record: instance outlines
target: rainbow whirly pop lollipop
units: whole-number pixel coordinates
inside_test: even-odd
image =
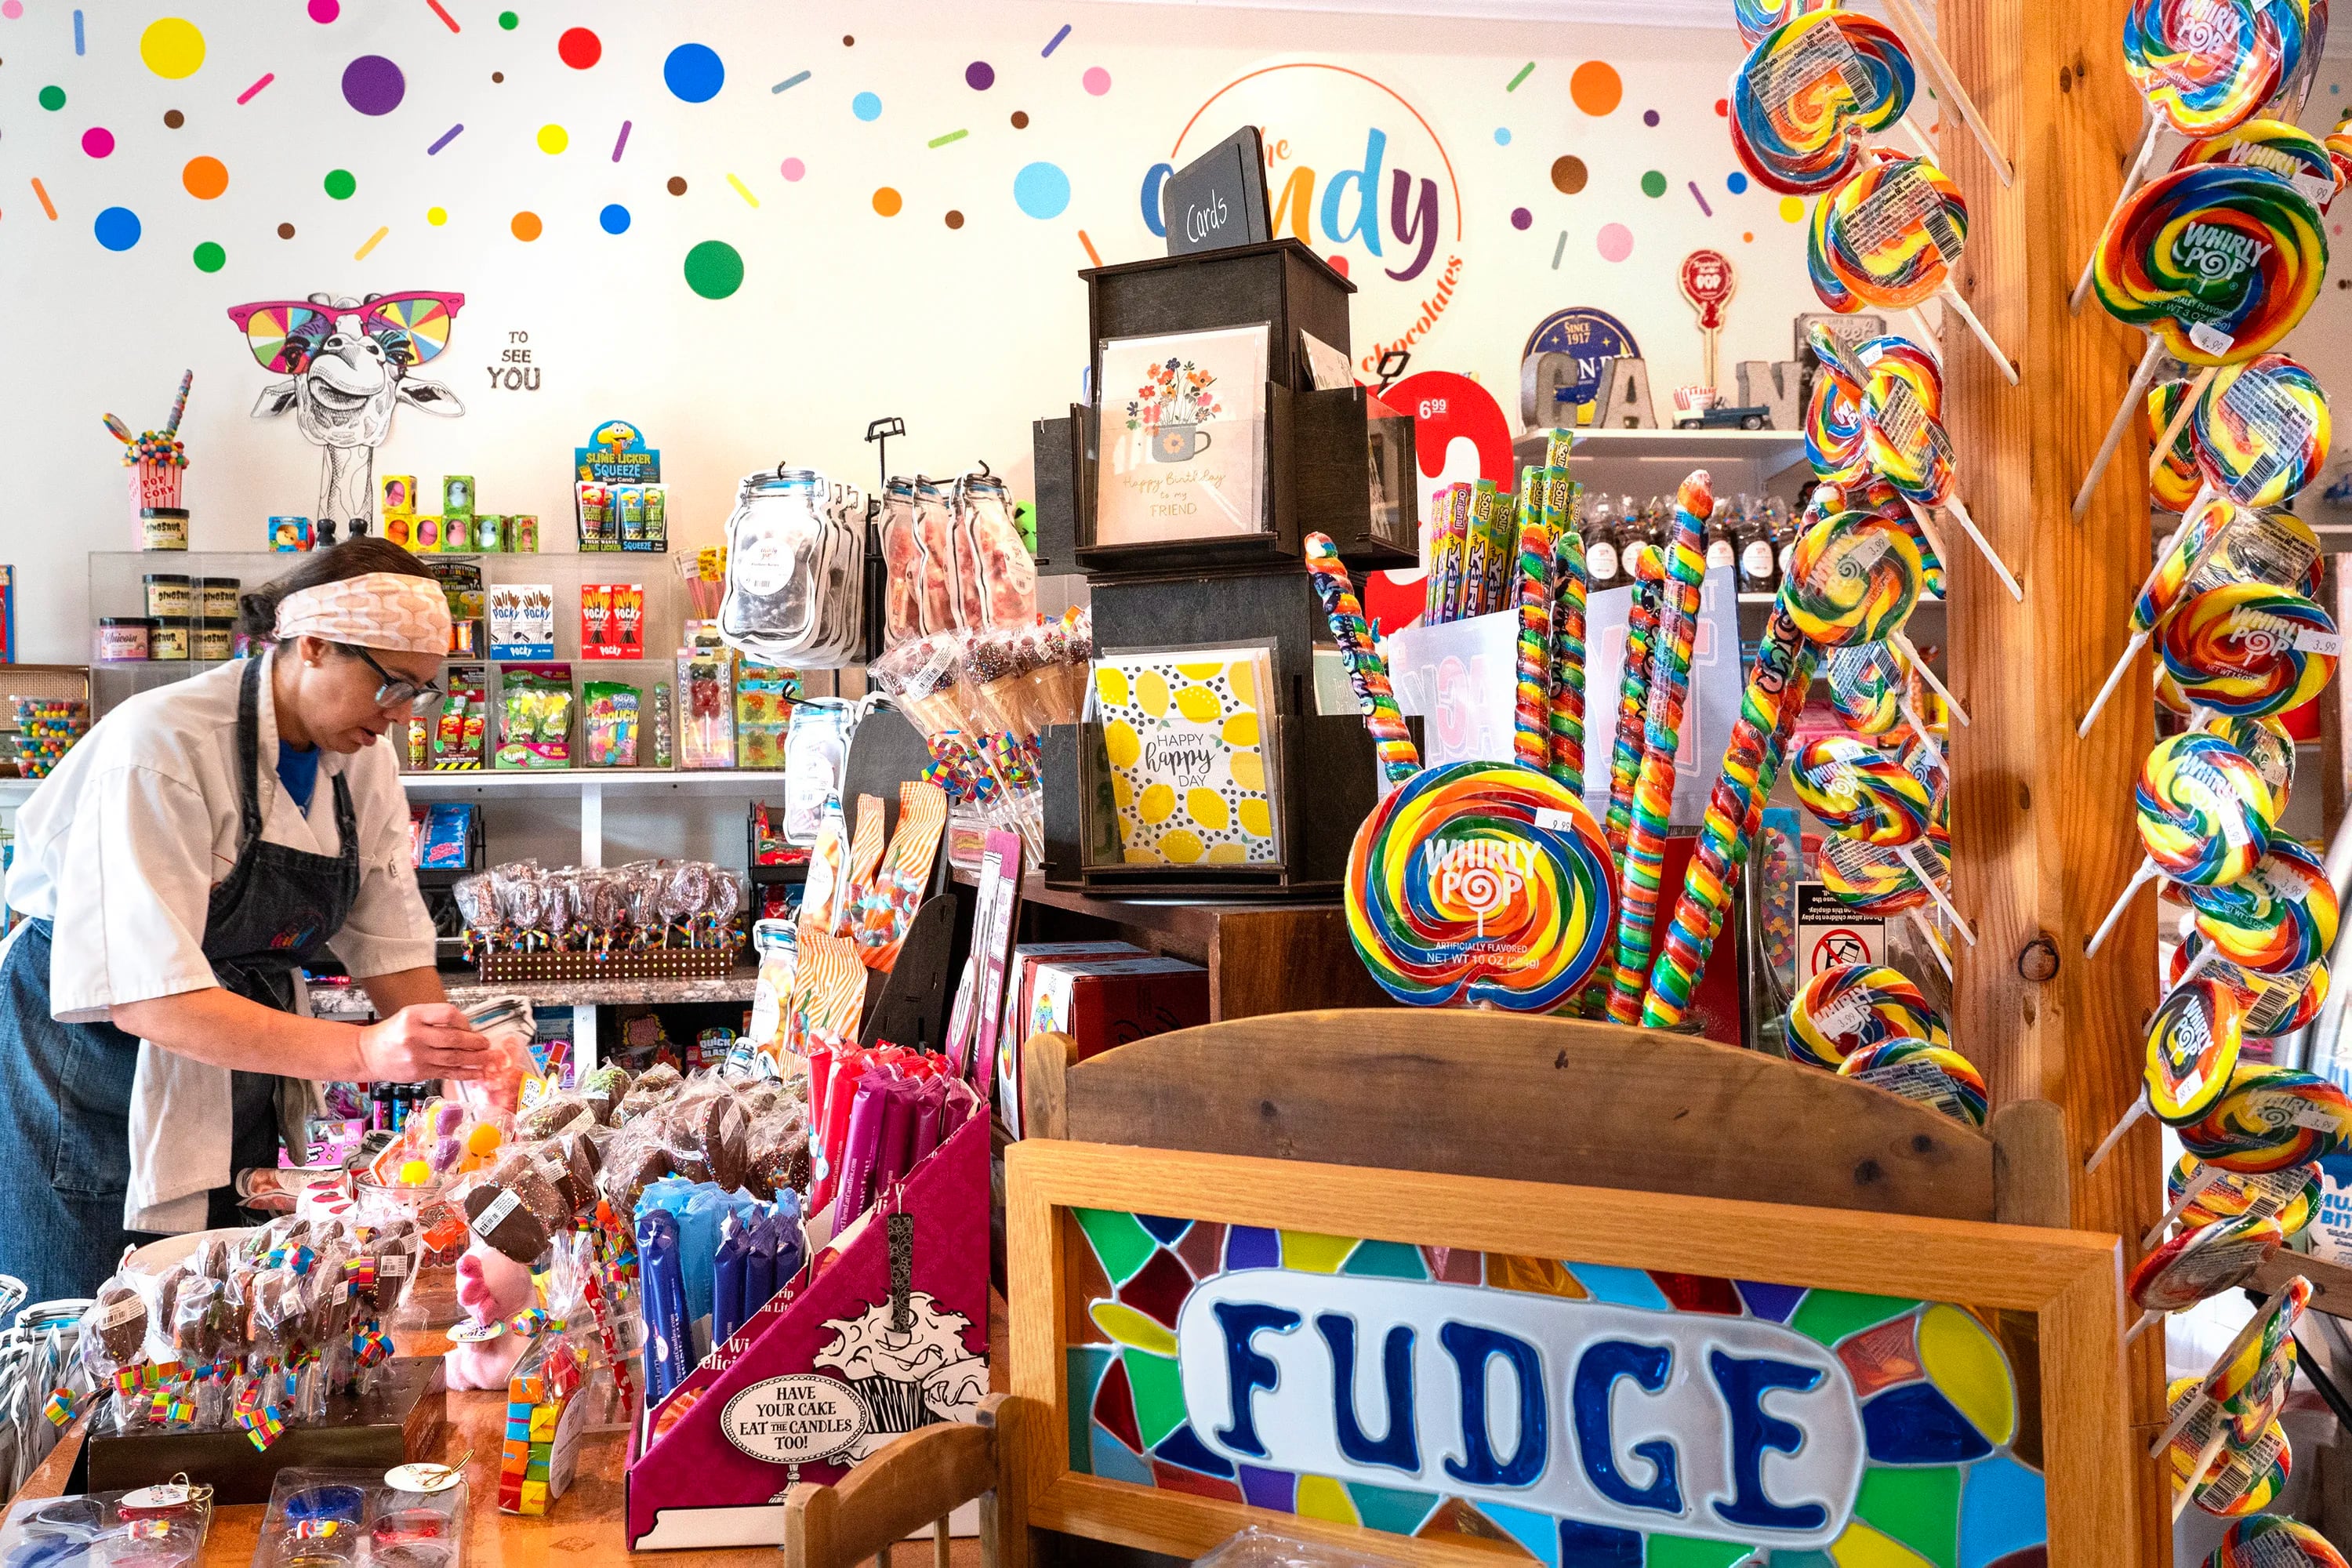
[[[1796,16],[1759,39],[1731,81],[1729,109],[1734,153],[1757,181],[1782,194],[1802,195],[1828,188],[1845,177],[1859,156],[1858,134],[1884,130],[1900,119],[1916,88],[1915,70],[1905,45],[1886,25],[1855,12],[1824,9]]]
[[[2296,1521],[2275,1515],[2259,1515],[2235,1522],[2203,1563],[2202,1568],[2347,1568],[2346,1560],[2318,1531]]]
[[[1864,307],[1888,310],[1911,309],[1937,296],[1969,325],[2013,385],[2019,378],[2015,365],[1949,281],[1949,271],[1962,258],[1968,226],[1968,209],[1957,184],[1925,158],[1907,158],[1875,149],[1835,191],[1816,202],[1809,233],[1808,268],[1817,294],[1830,310],[1849,314]]]
[[[2150,1458],[2162,1457],[2182,1433],[2200,1419],[2210,1420],[2215,1429],[2196,1461],[2179,1469],[2192,1487],[2229,1441],[2248,1442],[2275,1417],[2289,1391],[2296,1356],[2295,1327],[2314,1291],[2309,1279],[2297,1274],[2273,1294],[2234,1337],[2185,1398],[2176,1399],[2169,1422],[2148,1449]],[[2248,1561],[2261,1568],[2294,1563],[2294,1558],[2263,1548]],[[2175,1506],[2176,1520],[2185,1505],[2187,1487]]]
[[[2191,599],[2211,589],[2251,583],[2285,590],[2303,587],[2318,557],[2318,542],[2306,526],[2290,515],[2266,516],[2215,496],[2184,515],[2181,525],[2166,542],[2130,611],[2128,642],[2078,728],[2078,735],[2086,735],[2121,680],[2134,656],[2156,635],[2168,629],[2175,614]]]
[[[1806,415],[1805,434],[1806,455],[1817,478],[1825,483],[1845,485],[1860,480],[1872,471],[1864,431],[1859,386],[1827,370],[1816,376]]]
[[[1901,338],[1880,338],[1864,344],[1858,353],[1866,373],[1862,408],[1866,452],[1872,468],[1910,504],[1924,529],[1927,507],[1941,505],[1951,512],[2014,599],[2022,600],[2022,589],[2009,568],[1983,536],[1958,492],[1952,445],[1939,417],[1943,386],[1940,367],[1927,352]]]
[[[2192,436],[2182,410],[2194,410],[2190,379],[2183,377],[2163,381],[2149,388],[2144,405],[2146,431],[2151,445],[2150,502],[2165,510],[2185,515],[2202,497],[2201,483]],[[2168,443],[2163,438],[2168,431],[2172,437]]]
[[[2184,884],[2181,890],[2194,910],[2194,927],[2204,946],[2189,973],[2223,960],[2252,973],[2277,977],[2303,971],[2323,962],[2333,946],[2340,919],[2338,900],[2320,858],[2296,839],[2273,834],[2264,857],[2245,875],[2223,887]]]
[[[2095,1171],[2129,1129],[2144,1115],[2152,1112],[2170,1126],[2200,1119],[2227,1089],[2242,1050],[2242,1001],[2232,989],[2216,981],[2197,979],[2171,990],[2161,1002],[2148,1025],[2142,1091],[2086,1162],[2085,1174]]]
[[[1946,764],[1931,730],[1911,700],[1903,665],[1892,647],[1881,643],[1861,643],[1840,647],[1830,656],[1823,669],[1831,689],[1832,704],[1851,730],[1875,738],[1893,734],[1900,724],[1907,725],[1923,747],[1932,766],[1940,773]]]
[[[1885,1089],[1903,1098],[1925,1104],[1969,1127],[1982,1128],[1986,1113],[1988,1093],[1980,1071],[1958,1052],[1946,1046],[1914,1038],[1889,1040],[1864,1047],[1849,1055],[1838,1067],[1839,1075]]]
[[[2266,169],[2289,180],[2325,214],[2341,188],[2342,177],[2324,140],[2288,121],[2256,117],[2219,135],[2189,142],[2175,159],[2175,170],[2200,163],[2240,164]]]
[[[1948,901],[1949,835],[1941,826],[1934,826],[1922,843],[1906,847],[1913,852],[1907,858],[1896,849],[1832,834],[1822,838],[1817,873],[1826,891],[1856,914],[1881,919],[1905,915],[1949,980],[1953,977],[1951,961],[1939,932],[1923,917],[1926,907]]]
[[[2160,131],[2168,127],[2193,142],[2221,136],[2247,121],[2274,95],[2289,69],[2285,40],[2273,16],[2266,15],[2272,0],[2132,0],[2125,17],[2122,44],[2126,72],[2147,105],[2146,130],[2106,223],[2111,235],[2116,214],[2139,188]],[[2079,310],[2097,263],[2095,251],[2071,296],[2070,308]]]
[[[2102,306],[2118,320],[2149,331],[2150,343],[2074,504],[2074,515],[2080,516],[2164,355],[2203,369],[2245,362],[2270,351],[2303,318],[2316,297],[2327,267],[2328,246],[2316,207],[2288,181],[2266,170],[2245,165],[2200,164],[2167,174],[2134,195],[2105,235],[2095,260],[2095,282]]]
[[[2177,1218],[2192,1230],[2226,1219],[2275,1220],[2289,1241],[2306,1228],[2316,1212],[2322,1184],[2320,1168],[2315,1163],[2255,1174],[2228,1172],[2184,1153],[2177,1160],[2167,1180],[2168,1210],[2143,1240],[2143,1247],[2153,1247]]]
[[[2231,715],[2257,718],[2286,710],[2314,698],[2331,678],[2340,654],[2340,636],[2325,609],[2299,593],[2261,583],[2236,583],[2203,590],[2186,598],[2165,623],[2157,639],[2167,669],[2190,704]]]
[[[1895,850],[1971,946],[1976,941],[1972,929],[1933,881],[1934,869],[1923,858],[1936,803],[1929,791],[1896,761],[1851,735],[1828,735],[1808,742],[1797,753],[1790,771],[1790,783],[1800,799],[1834,835]]]
[[[1817,973],[1801,985],[1790,1007],[1789,1050],[1792,1059],[1834,1071],[1854,1051],[1892,1039],[1916,1038],[1948,1046],[1948,1033],[1945,1021],[1909,978],[1891,968],[1858,964],[1832,966]]]
[[[2190,410],[2192,442],[2201,482],[2244,506],[2264,510],[2289,502],[2315,479],[2331,447],[2332,423],[2327,395],[2309,371],[2287,355],[2273,353],[2218,371]]]
[[[2217,736],[2192,732],[2163,740],[2152,750],[2140,773],[2136,802],[2137,825],[2147,853],[2142,862],[2084,950],[2085,957],[2096,954],[2139,887],[2161,876],[2209,887],[2225,886],[2250,872],[2267,848],[2281,807],[2277,798],[2252,762]]]
[[[2183,1149],[2206,1163],[2241,1173],[2255,1173],[2300,1165],[2341,1151],[2352,1131],[2352,1103],[2337,1087],[2309,1073],[2241,1060],[2228,1088],[2204,1117],[2178,1130]]]
[[[1854,642],[1886,641],[1897,647],[1966,726],[1969,717],[1903,631],[1919,594],[1925,565],[1909,532],[1880,514],[1850,511],[1831,515],[1804,531],[1792,546],[1780,599],[1804,639],[1827,651]]]

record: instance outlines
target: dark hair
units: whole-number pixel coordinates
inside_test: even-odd
[[[293,568],[240,597],[237,633],[257,639],[273,640],[279,602],[289,593],[379,573],[433,579],[422,562],[405,549],[379,536],[366,534],[304,555]]]

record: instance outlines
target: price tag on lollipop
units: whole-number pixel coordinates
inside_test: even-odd
[[[1736,290],[1736,276],[1728,258],[1717,250],[1701,248],[1685,256],[1679,269],[1680,290],[1696,312],[1703,339],[1705,383],[1711,388],[1717,385],[1717,348],[1719,333],[1724,324],[1726,309]]]

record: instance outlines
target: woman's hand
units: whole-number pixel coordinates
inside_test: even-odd
[[[359,1030],[360,1078],[366,1081],[416,1082],[433,1079],[469,1080],[480,1078],[494,1065],[489,1041],[469,1028],[464,1012],[446,1002],[405,1006],[390,1017]]]

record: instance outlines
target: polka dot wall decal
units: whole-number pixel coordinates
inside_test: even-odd
[[[558,41],[559,58],[572,68],[584,70],[595,66],[601,58],[602,44],[599,36],[588,27],[575,26],[563,31]]]
[[[1523,206],[1513,210],[1510,216],[1511,226],[1517,230],[1524,231],[1529,228],[1532,223],[1532,213]]]
[[[183,127],[185,122],[185,116],[181,110],[174,109],[166,111],[163,117],[163,122],[167,128],[175,130]]]
[[[1727,100],[1718,98],[1715,102],[1714,110],[1719,118],[1728,118],[1728,106]]]
[[[508,10],[500,13],[497,19],[499,26],[503,30],[513,31],[518,26],[520,18],[515,11]]]
[[[708,300],[720,300],[730,297],[740,288],[744,274],[744,264],[739,252],[725,241],[707,240],[691,247],[682,266],[687,285],[698,295]]]
[[[1806,208],[1802,200],[1793,195],[1782,196],[1778,205],[1779,216],[1786,222],[1793,224],[1801,221],[1805,217]]]
[[[994,79],[993,68],[984,61],[974,61],[967,66],[964,75],[967,85],[974,90],[984,91],[992,86]]]
[[[115,147],[115,139],[110,132],[101,127],[93,127],[84,132],[80,139],[80,145],[86,155],[95,159],[102,159],[110,155]]]
[[[962,213],[957,210],[950,209],[944,216],[945,226],[951,230],[960,230],[963,226],[965,221]]]
[[[225,164],[217,159],[207,155],[191,159],[184,164],[182,174],[183,188],[198,200],[213,200],[225,193],[228,183],[228,175]]]
[[[853,98],[851,108],[856,118],[863,121],[872,121],[878,119],[882,111],[882,103],[878,95],[871,91],[861,91]]]
[[[886,186],[876,189],[871,199],[872,209],[878,215],[887,217],[895,216],[902,210],[903,199],[899,192],[894,188]]]
[[[332,199],[339,201],[349,199],[355,192],[356,186],[355,177],[347,170],[337,169],[331,171],[324,177],[323,185],[326,194]]]
[[[502,84],[505,79],[502,71],[494,71],[491,75],[491,79],[494,84]]]
[[[1622,83],[1618,72],[1608,63],[1595,60],[1584,62],[1576,68],[1570,78],[1570,96],[1577,108],[1589,115],[1599,117],[1612,113],[1622,100]]]
[[[547,154],[552,155],[563,153],[568,146],[568,133],[563,127],[554,124],[542,125],[536,134],[535,140],[539,150]]]
[[[688,182],[681,176],[673,175],[666,182],[666,190],[674,196],[682,196],[688,190]]]
[[[704,103],[716,96],[724,85],[725,70],[718,53],[701,43],[686,43],[674,47],[665,58],[663,71],[665,84],[676,97],[688,103]]]
[[[387,114],[399,106],[405,93],[405,79],[396,63],[380,55],[365,55],[355,58],[346,67],[341,79],[341,91],[348,104],[358,112],[373,117]]]
[[[1022,212],[1034,218],[1046,220],[1059,216],[1067,207],[1071,195],[1070,183],[1065,172],[1053,163],[1039,161],[1024,165],[1014,176],[1013,194],[1016,204]]]
[[[194,247],[192,257],[193,262],[199,270],[207,273],[216,273],[225,266],[226,255],[224,248],[217,243],[208,241],[201,243]]]
[[[1644,110],[1643,118],[1645,126],[1654,128],[1660,124],[1660,114],[1654,110]]]
[[[796,157],[786,157],[780,166],[780,174],[788,182],[797,182],[804,176],[806,171],[803,162]]]
[[[517,212],[510,220],[509,228],[514,237],[526,243],[535,241],[543,232],[543,223],[537,214],[526,210]]]
[[[23,14],[22,0],[0,0],[0,16],[11,20],[19,19]]]
[[[1081,85],[1089,95],[1100,97],[1108,93],[1111,86],[1111,79],[1108,70],[1100,67],[1092,67],[1086,70],[1081,79]]]
[[[37,100],[43,109],[53,112],[62,110],[67,100],[66,95],[62,88],[53,85],[42,87],[37,96]]]
[[[94,220],[93,232],[98,243],[110,251],[122,252],[138,244],[142,232],[141,222],[134,213],[122,206],[110,206],[101,210]]]
[[[855,36],[844,35],[842,40],[843,47],[855,47]]]
[[[1342,253],[1335,253],[1325,258],[1326,262],[1344,279],[1349,274],[1349,258]]]
[[[599,226],[608,235],[620,235],[629,228],[631,222],[631,215],[626,207],[619,204],[609,204],[601,209],[599,216]]]
[[[428,225],[434,226],[442,226],[447,222],[447,215],[446,208],[436,205],[428,208],[425,216]]]
[[[1645,173],[1642,177],[1641,188],[1645,195],[1654,198],[1661,197],[1664,193],[1667,182],[1664,175],[1660,172],[1653,170]]]
[[[1555,160],[1550,170],[1551,182],[1557,190],[1566,195],[1576,195],[1585,187],[1589,177],[1587,167],[1581,159],[1571,155],[1564,155]]]
[[[1726,178],[1727,188],[1734,195],[1744,194],[1749,187],[1750,180],[1745,172],[1734,171]]]
[[[308,0],[306,10],[308,16],[313,22],[321,25],[330,25],[340,17],[340,0]]]
[[[293,224],[286,222],[282,222],[277,226],[276,232],[280,240],[291,240],[295,236],[297,231]]]
[[[1744,243],[1753,243],[1755,237],[1752,231],[1748,231],[1742,233],[1742,238]]]
[[[179,17],[162,17],[150,24],[141,34],[139,47],[142,60],[152,73],[168,79],[180,79],[191,76],[204,64],[206,45],[201,32],[193,23]]]
[[[1633,242],[1632,232],[1622,225],[1612,223],[1603,226],[1596,236],[1596,246],[1599,253],[1604,260],[1613,263],[1622,262],[1628,258],[1632,253]]]
[[[1499,146],[1507,146],[1510,144],[1511,139],[1511,132],[1507,128],[1498,127],[1493,132],[1494,142]]]
[[[1014,130],[1026,129],[1030,122],[1030,117],[1025,111],[1016,110],[1010,116],[1010,123]]]

